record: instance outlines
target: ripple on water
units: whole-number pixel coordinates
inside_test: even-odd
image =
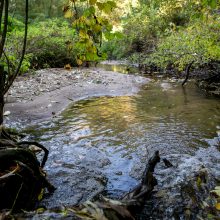
[[[220,120],[220,112],[215,111],[216,107],[220,108],[219,100],[205,97],[190,83],[183,91],[179,84],[172,82],[161,88],[161,81],[148,84],[137,96],[127,97],[103,97],[80,101],[74,104],[59,117],[47,122],[25,129],[31,136],[43,142],[50,150],[50,155],[46,167],[51,182],[58,188],[52,196],[43,202],[50,207],[61,205],[75,204],[87,199],[104,190],[113,197],[117,197],[136,185],[141,176],[148,158],[155,150],[159,150],[162,157],[169,158],[176,167],[167,170],[161,163],[156,171],[156,175],[159,181],[158,189],[169,191],[168,195],[174,200],[181,192],[172,187],[180,188],[180,186],[190,175],[194,176],[197,171],[205,167],[209,176],[214,175],[219,178],[215,163],[219,162],[219,158],[215,157],[218,153],[217,149],[211,147],[211,140],[218,138],[216,133]]]

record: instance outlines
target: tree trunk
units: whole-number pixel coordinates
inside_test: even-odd
[[[0,66],[0,135],[1,137],[3,122],[3,117],[4,101],[4,67],[2,66]]]

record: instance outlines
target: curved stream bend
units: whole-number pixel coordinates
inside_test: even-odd
[[[25,129],[31,136],[49,146],[50,156],[46,167],[50,180],[57,188],[56,192],[42,202],[49,208],[61,205],[73,205],[91,198],[103,190],[109,196],[116,198],[136,185],[143,171],[146,161],[155,150],[159,150],[162,157],[167,158],[175,166],[168,168],[161,162],[156,171],[156,176],[158,180],[158,185],[153,197],[154,205],[150,204],[153,212],[144,214],[159,217],[158,210],[163,217],[169,219],[177,214],[185,216],[186,210],[193,215],[200,213],[199,208],[200,202],[207,196],[210,189],[214,187],[216,179],[220,178],[220,160],[219,147],[220,113],[220,103],[217,99],[206,97],[198,91],[194,85],[190,84],[183,90],[177,81],[165,80],[159,80],[147,84],[136,96],[114,97],[102,97],[76,102],[59,116],[50,121]],[[196,185],[199,180],[200,186]]]

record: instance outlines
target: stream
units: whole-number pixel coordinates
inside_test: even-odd
[[[182,219],[174,217],[179,213],[184,217],[187,210],[195,215],[201,214],[194,203],[202,201],[219,181],[220,177],[220,155],[219,151],[220,133],[220,102],[218,98],[208,97],[204,94],[190,81],[185,88],[181,88],[181,82],[174,79],[166,79],[158,78],[143,86],[138,94],[131,96],[91,98],[74,103],[60,115],[48,121],[25,128],[24,132],[28,134],[30,139],[34,139],[42,143],[49,149],[50,153],[45,169],[48,174],[48,180],[58,188],[53,195],[47,196],[40,204],[49,208],[61,205],[65,206],[77,204],[92,198],[100,193],[112,198],[118,198],[139,183],[142,174],[148,159],[158,149],[162,158],[167,158],[174,166],[167,169],[162,160],[155,171],[155,177],[159,180],[153,196],[152,203],[146,205],[151,211],[140,214],[140,220],[142,215],[149,216],[153,219]],[[202,190],[194,186],[199,177],[201,180]]]

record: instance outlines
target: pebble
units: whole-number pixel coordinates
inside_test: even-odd
[[[24,77],[21,76],[17,78],[13,85],[10,89],[8,96],[9,98],[13,98],[18,102],[23,102],[21,101],[26,100],[28,101],[33,100],[35,96],[38,96],[46,92],[57,90],[68,85],[79,82],[85,80],[80,74],[82,74],[82,71],[76,70],[66,73],[66,69],[46,69],[44,70],[38,70],[35,75],[28,75]],[[89,75],[88,73],[88,79],[87,80],[95,78],[94,74],[90,73]]]
[[[119,171],[115,172],[115,175],[122,175],[123,174],[122,171]]]
[[[5,111],[3,115],[6,116],[8,116],[12,113],[9,111]]]

